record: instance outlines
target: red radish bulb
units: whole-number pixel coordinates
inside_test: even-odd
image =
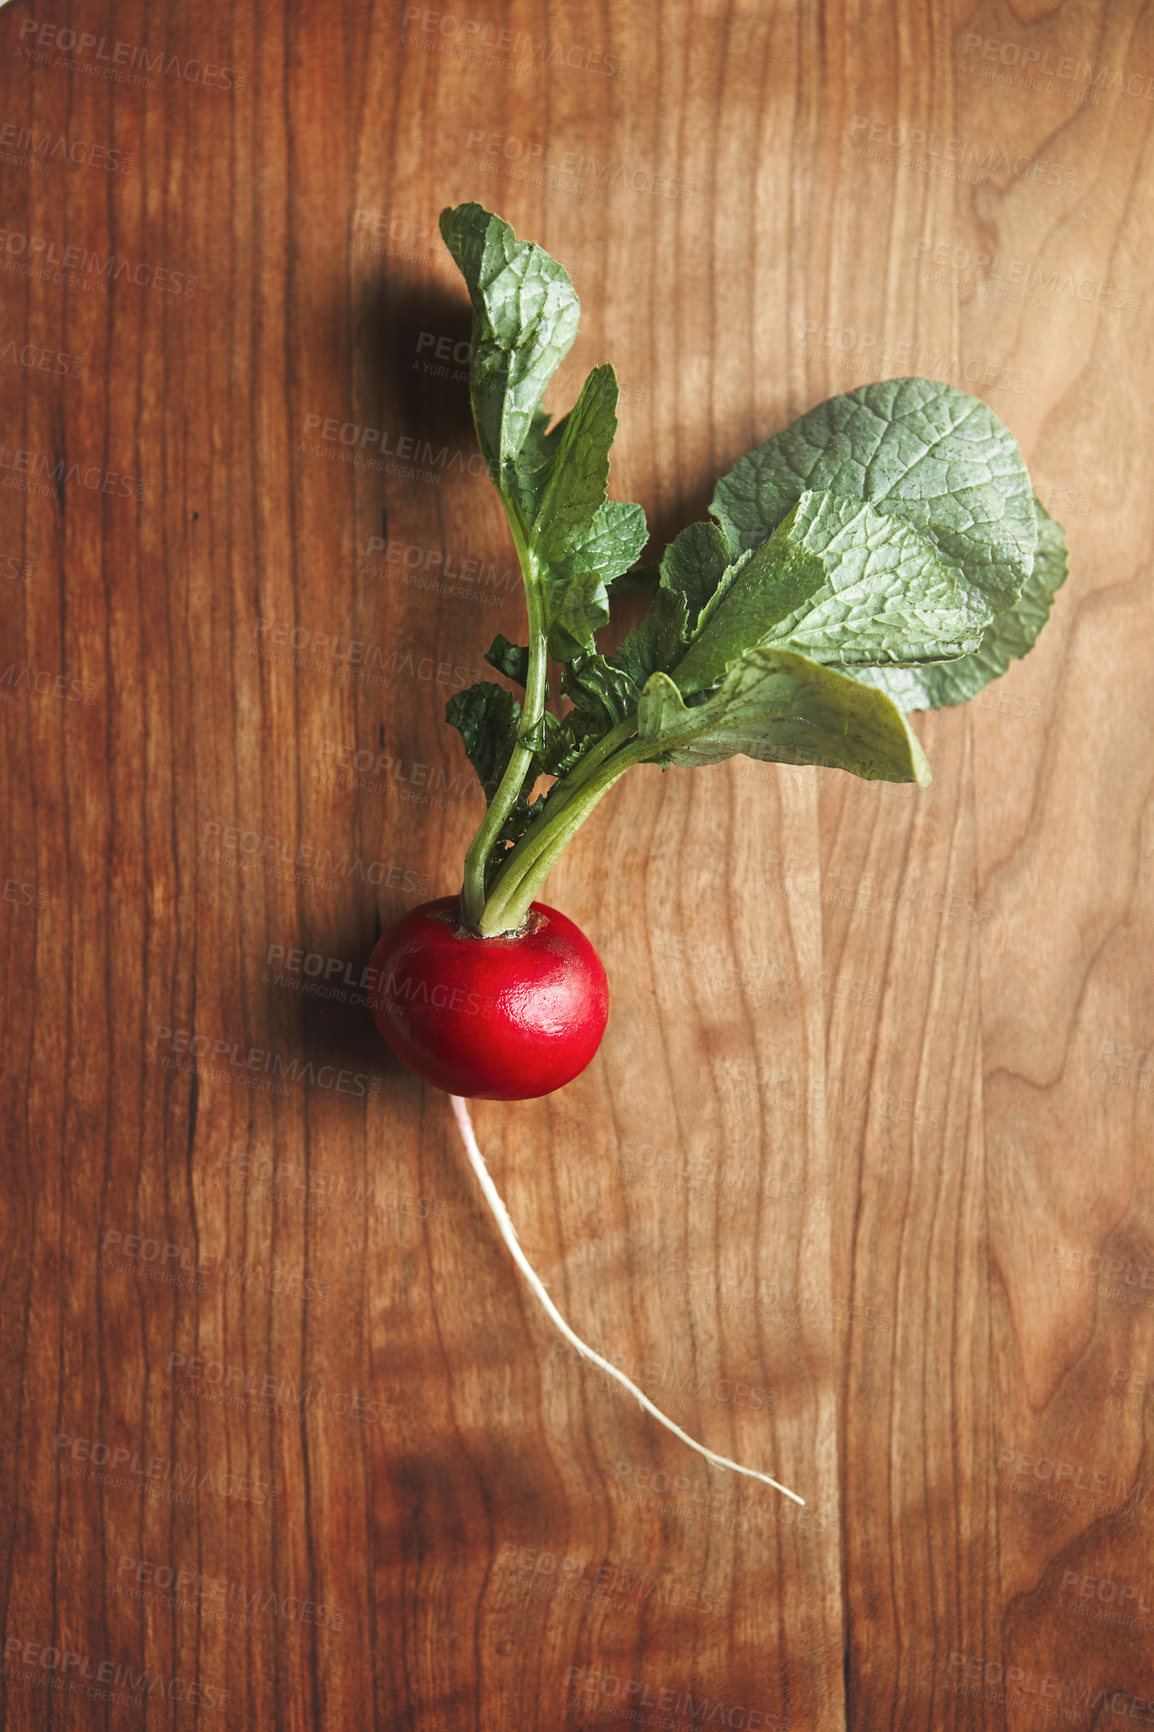
[[[369,1004],[377,1028],[396,1056],[418,1076],[449,1093],[468,1098],[515,1100],[544,1096],[572,1081],[589,1064],[601,1041],[608,1018],[608,982],[593,945],[573,922],[551,907],[533,901],[524,928],[518,933],[481,938],[461,925],[458,896],[446,896],[411,909],[379,938],[370,958]]]

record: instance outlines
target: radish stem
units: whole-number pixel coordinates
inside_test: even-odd
[[[475,927],[484,937],[519,928],[561,851],[619,776],[636,763],[644,762],[653,750],[648,743],[634,740],[606,756],[597,769],[572,791],[566,790],[551,811],[547,807],[506,857],[496,877]]]
[[[520,1246],[510,1217],[488,1171],[476,1139],[466,1099],[450,1094],[453,1110],[468,1158],[506,1244],[537,1298],[559,1330],[581,1355],[614,1378],[633,1394],[644,1408],[691,1448],[717,1467],[734,1471],[762,1481],[804,1507],[805,1500],[769,1476],[721,1456],[698,1443],[657,1408],[630,1379],[580,1339],[562,1317]]]
[[[509,519],[523,574],[529,630],[529,665],[518,740],[466,855],[462,896],[462,916],[466,924],[476,928],[485,902],[485,865],[500,830],[519,796],[534,756],[532,747],[524,743],[540,723],[545,705],[546,675],[546,640],[542,623],[541,580],[536,561],[529,551],[518,515],[511,511]]]

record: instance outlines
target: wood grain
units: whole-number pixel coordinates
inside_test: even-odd
[[[4,188],[0,584],[5,855],[0,1566],[0,1717],[9,1727],[600,1728],[614,1723],[806,1729],[1102,1727],[1154,1721],[1151,1415],[1154,1411],[1154,1196],[1149,1163],[1154,1036],[1149,630],[1153,18],[1136,0],[1109,5],[513,5],[105,4],[0,11]],[[444,1099],[396,1067],[370,1027],[356,985],[378,931],[412,902],[452,889],[479,813],[442,706],[522,616],[499,506],[476,460],[464,385],[465,293],[435,232],[440,208],[476,196],[564,261],[582,297],[582,332],[547,402],[564,408],[588,366],[612,358],[624,387],[612,491],[645,504],[657,546],[706,509],[716,474],[807,406],[870,378],[921,372],[976,391],[1008,422],[1070,544],[1071,575],[1040,648],[972,705],[917,721],[936,777],[925,793],[739,761],[704,772],[638,770],[612,792],[550,880],[549,896],[594,937],[613,983],[612,1025],[590,1071],[548,1101],[476,1108],[477,1131],[527,1250],[567,1318],[698,1438],[801,1489],[806,1510],[709,1468],[567,1352],[519,1280],[472,1186]]]

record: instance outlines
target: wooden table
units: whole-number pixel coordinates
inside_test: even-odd
[[[1150,606],[1154,14],[1133,0],[1077,6],[574,5],[100,4],[0,13],[4,171],[0,693],[5,801],[3,1315],[0,1718],[21,1727],[543,1728],[1100,1728],[1153,1722],[1154,1257]],[[436,231],[441,207],[476,197],[565,262],[583,300],[582,332],[548,402],[566,408],[589,365],[612,358],[624,385],[612,493],[644,503],[658,547],[706,509],[716,474],[809,405],[872,378],[925,373],[981,395],[1011,427],[1071,549],[1071,576],[1039,649],[969,706],[916,721],[936,776],[926,793],[738,760],[706,772],[636,770],[607,798],[551,878],[548,895],[595,938],[613,985],[611,1027],[589,1072],[548,1100],[476,1107],[478,1133],[529,1254],[567,1318],[697,1438],[800,1489],[806,1509],[702,1462],[566,1349],[517,1276],[467,1171],[446,1100],[395,1065],[365,1015],[360,976],[379,930],[414,902],[453,890],[480,808],[443,704],[523,620],[512,552],[468,419],[466,294]]]

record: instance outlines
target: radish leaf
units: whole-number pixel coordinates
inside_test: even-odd
[[[594,633],[609,621],[607,584],[635,563],[649,535],[641,506],[607,500],[609,456],[617,427],[618,386],[613,366],[599,366],[589,374],[572,410],[550,432],[541,401],[546,387],[577,334],[579,301],[566,272],[541,246],[517,240],[510,226],[474,202],[441,213],[441,232],[467,282],[473,307],[470,389],[477,436],[506,510],[520,554],[526,585],[537,584],[544,645],[558,661],[594,650]]]
[[[855,500],[867,500],[879,511],[902,518],[935,542],[943,560],[957,572],[963,594],[974,591],[996,612],[1012,604],[1032,567],[1037,534],[1030,477],[1012,434],[983,402],[945,383],[909,377],[871,384],[821,403],[745,457],[717,483],[710,510],[724,531],[732,556],[762,543],[805,491],[830,491]]]
[[[549,653],[564,662],[594,648],[594,633],[609,621],[609,602],[606,585],[633,563],[649,536],[641,506],[606,500],[597,509],[585,537],[549,568],[541,588]],[[538,543],[530,542],[536,553]]]
[[[497,634],[489,648],[485,653],[485,659],[492,666],[522,687],[526,684],[529,659],[529,651],[527,646],[514,645],[501,634]]]
[[[886,692],[903,711],[917,711],[967,702],[990,682],[1006,673],[1012,659],[1024,657],[1033,647],[1050,614],[1053,599],[1068,575],[1065,531],[1049,515],[1039,500],[1035,500],[1039,537],[1033,569],[1018,600],[1010,608],[996,615],[984,632],[978,650],[957,660],[919,667],[856,670],[858,677]]]
[[[682,691],[703,690],[717,683],[736,657],[753,644],[787,643],[816,661],[905,665],[960,655],[977,648],[991,611],[961,605],[955,575],[939,561],[936,548],[902,519],[880,513],[869,504],[826,493],[805,493],[764,543],[729,573],[703,608],[698,628],[674,676]]]
[[[573,344],[578,328],[580,302],[565,270],[541,246],[517,240],[510,226],[474,202],[441,213],[441,234],[464,276],[474,308],[470,387],[478,440],[499,486],[504,468],[515,459],[525,444],[547,383]]]
[[[903,712],[965,701],[1032,646],[1065,576],[1065,537],[1034,499],[1026,466],[1012,434],[982,401],[940,381],[904,377],[870,384],[820,403],[738,462],[715,486],[710,520],[683,528],[656,564],[637,565],[648,536],[642,507],[606,497],[620,394],[612,366],[594,367],[570,410],[551,428],[543,394],[576,337],[580,303],[567,274],[540,246],[518,240],[509,225],[474,202],[442,212],[441,230],[466,279],[474,313],[470,392],[477,434],[509,523],[526,587],[527,645],[496,636],[486,659],[524,691],[524,697],[484,681],[451,699],[445,714],[460,731],[489,803],[465,862],[461,918],[481,935],[516,929],[562,847],[620,774],[635,764],[700,765],[735,755],[835,767],[868,779],[929,782],[929,770]],[[649,612],[609,656],[598,650],[597,633],[610,622],[611,586],[628,571],[632,587],[651,593]],[[548,655],[562,662],[561,693],[572,707],[559,717],[546,708]],[[557,778],[547,794],[531,798],[542,775]]]
[[[899,709],[884,693],[873,691],[856,680],[786,649],[761,645],[747,650],[731,667],[719,689],[696,706],[688,707],[673,680],[656,672],[646,685],[638,711],[639,739],[668,755],[673,765],[692,766],[714,764],[736,754],[789,764],[816,764],[842,769],[867,779],[928,784],[931,776],[920,747]]]
[[[482,786],[487,801],[491,802],[516,739],[521,715],[521,705],[512,693],[493,682],[483,681],[453,695],[446,704],[445,718],[460,734],[468,757]]]
[[[605,729],[622,721],[637,709],[638,687],[628,675],[598,653],[574,657],[564,669],[561,684],[563,693],[581,710],[605,723]]]

